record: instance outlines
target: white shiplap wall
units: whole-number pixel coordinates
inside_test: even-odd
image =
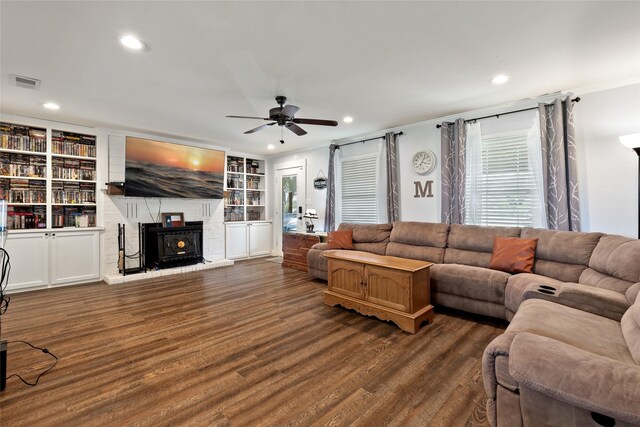
[[[123,222],[126,226],[126,254],[134,254],[138,248],[138,223],[155,222],[159,212],[183,212],[185,221],[203,221],[203,253],[205,260],[218,261],[224,259],[225,255],[224,207],[222,199],[190,199],[146,198],[104,195],[102,206],[104,229],[102,256],[102,275],[118,274],[118,224]],[[108,166],[108,182],[124,181],[125,161],[125,137],[121,135],[108,135]],[[136,260],[131,260],[131,267],[136,266]]]

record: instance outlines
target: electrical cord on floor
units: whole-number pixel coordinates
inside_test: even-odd
[[[46,348],[42,348],[35,346],[30,343],[26,341],[20,340],[16,340],[12,341],[7,341],[7,344],[18,343],[23,343],[28,345],[34,349],[42,351],[44,353],[49,355],[55,359],[52,365],[38,375],[34,383],[31,383],[27,381],[18,374],[13,374],[7,377],[7,380],[15,376],[21,380],[25,384],[33,387],[37,385],[41,377],[52,370],[57,364],[59,359],[51,352]]]
[[[7,309],[9,304],[10,298],[5,292],[8,282],[9,274],[11,269],[10,258],[8,252],[4,249],[0,247],[0,257],[2,257],[2,264],[0,267],[0,315],[4,314]]]

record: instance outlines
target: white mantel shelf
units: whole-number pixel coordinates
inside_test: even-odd
[[[109,274],[103,276],[103,280],[108,284],[120,284],[143,280],[150,280],[172,275],[181,274],[204,270],[229,266],[234,265],[234,261],[225,259],[215,260],[203,264],[201,263],[194,265],[179,267],[156,270],[152,270],[142,273],[132,274],[125,276],[121,274]]]

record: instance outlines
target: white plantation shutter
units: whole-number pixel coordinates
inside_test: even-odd
[[[534,212],[539,203],[539,199],[536,181],[530,165],[527,141],[528,130],[504,134],[482,135],[479,149],[474,147],[472,155],[467,158],[469,163],[465,198],[470,202],[465,204],[465,223],[488,226],[511,226],[530,227],[534,226]]]
[[[378,223],[377,185],[377,157],[375,154],[353,158],[346,158],[341,161],[341,221],[352,223]]]

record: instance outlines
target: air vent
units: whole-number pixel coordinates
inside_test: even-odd
[[[35,90],[39,89],[40,84],[40,80],[33,78],[15,75],[12,75],[12,79],[14,80],[16,86]]]

